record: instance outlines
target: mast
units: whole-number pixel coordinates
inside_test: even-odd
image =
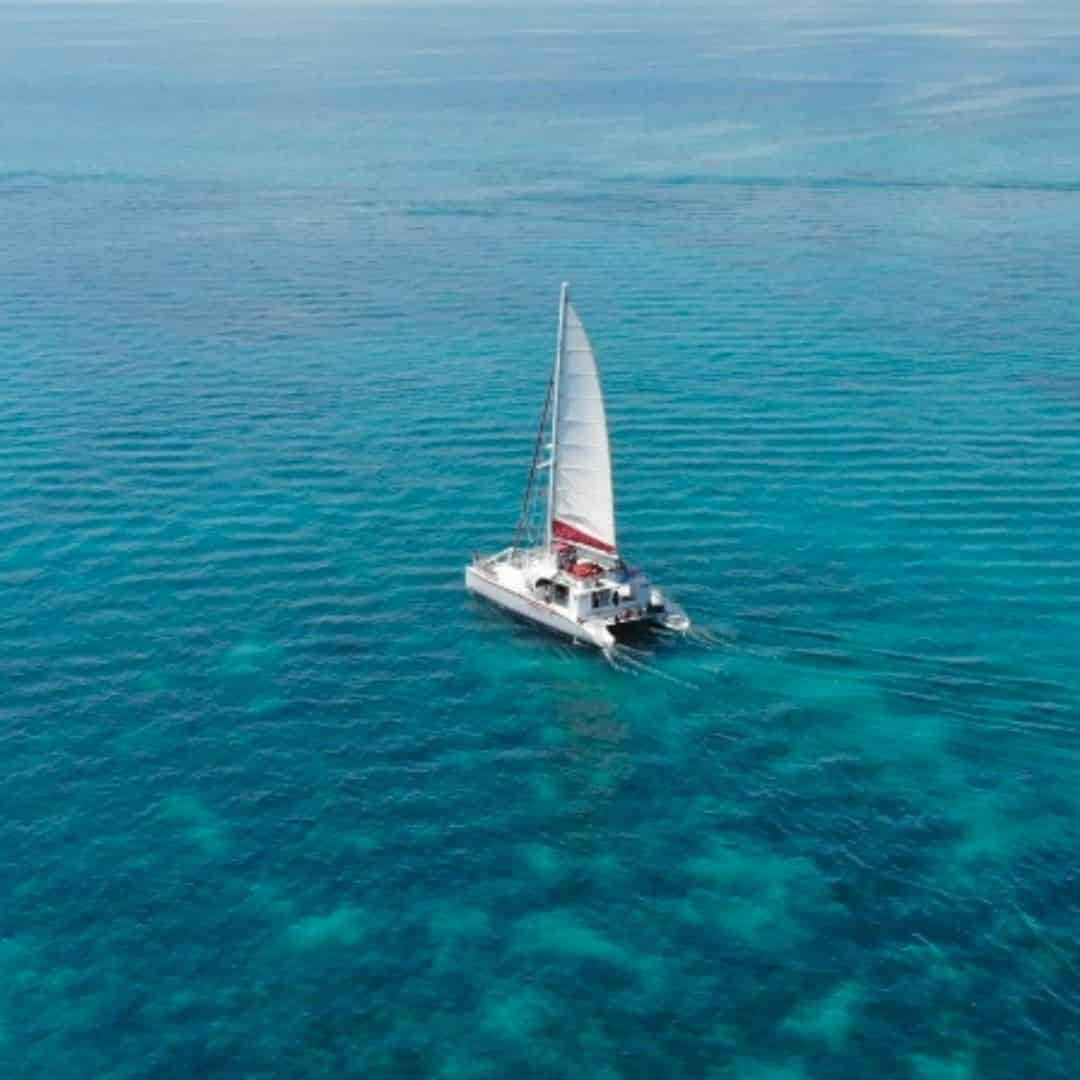
[[[546,519],[546,537],[545,546],[549,551],[551,547],[558,446],[557,442],[559,395],[559,380],[563,346],[565,322],[565,313],[568,294],[568,282],[562,282],[560,295],[555,363],[552,381],[553,393],[551,416],[551,454],[549,464],[548,503]]]

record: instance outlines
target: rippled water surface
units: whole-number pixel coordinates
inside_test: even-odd
[[[1080,19],[1073,4],[861,3],[767,3],[688,7],[36,5],[0,7],[0,882],[0,1074],[9,1077],[320,1077],[1070,1080],[1080,1059],[1080,308]],[[622,547],[684,602],[697,624],[690,640],[657,639],[620,667],[509,622],[462,591],[465,559],[510,539],[553,348],[558,283],[566,278],[595,341],[609,395]]]

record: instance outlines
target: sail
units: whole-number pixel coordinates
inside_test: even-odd
[[[553,537],[612,553],[616,551],[615,519],[609,441],[605,410],[595,358],[583,325],[573,307],[566,301],[556,387],[554,445],[555,452],[551,531]]]

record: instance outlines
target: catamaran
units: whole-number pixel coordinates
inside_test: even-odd
[[[465,570],[466,588],[511,612],[574,640],[610,651],[630,631],[652,625],[685,632],[691,623],[681,608],[658,590],[640,570],[629,567],[618,552],[608,427],[596,360],[584,326],[569,299],[568,285],[561,287],[555,361],[541,416],[519,522],[511,546],[491,556],[476,556]],[[547,502],[541,522],[537,507]]]

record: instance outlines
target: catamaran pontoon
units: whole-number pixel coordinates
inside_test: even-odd
[[[581,321],[568,299],[568,286],[564,283],[561,290],[555,363],[543,409],[521,515],[512,546],[496,554],[476,557],[464,573],[467,588],[520,616],[579,641],[610,649],[625,630],[650,625],[683,631],[691,624],[683,611],[650,582],[643,573],[626,565],[617,550],[610,452],[605,409],[594,354]],[[535,524],[541,480],[546,475],[547,494],[542,540]]]

